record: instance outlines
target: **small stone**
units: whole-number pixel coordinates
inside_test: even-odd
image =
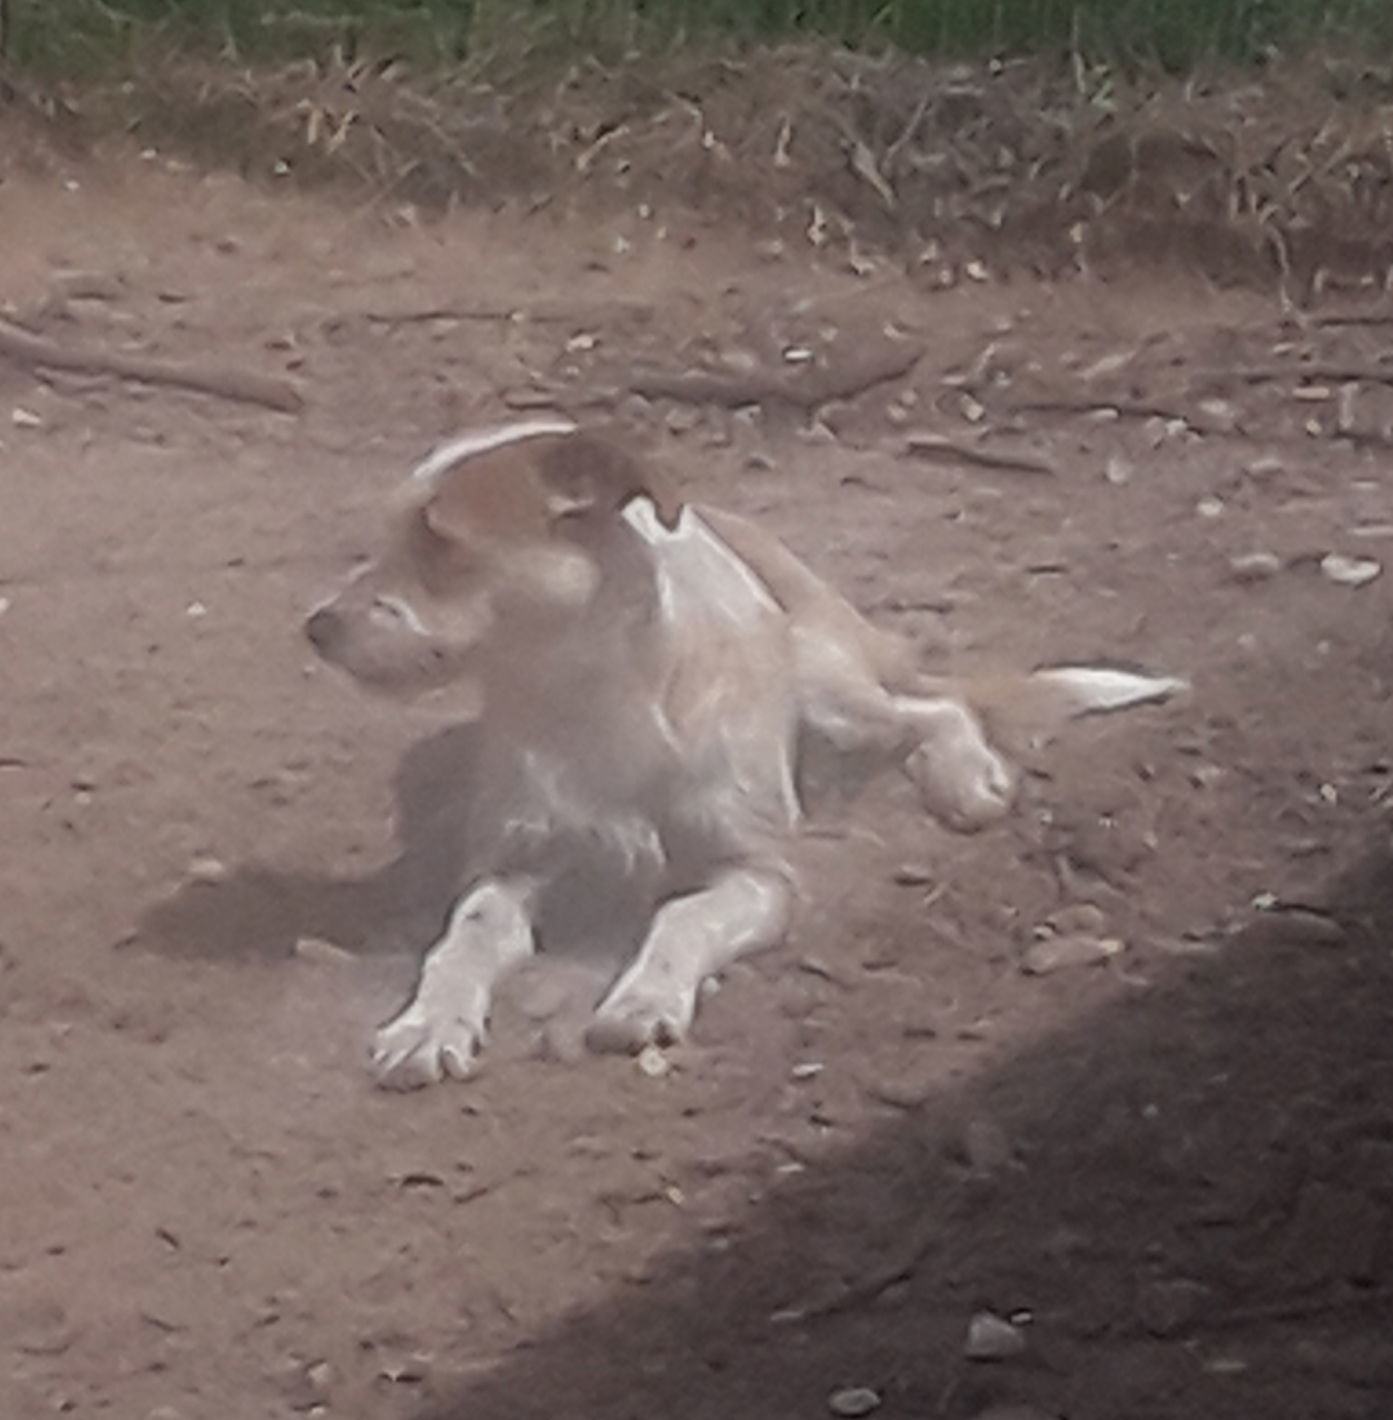
[[[636,1058],[636,1065],[640,1072],[649,1078],[662,1078],[670,1074],[673,1068],[671,1061],[661,1048],[653,1044],[649,1044],[642,1049]]]
[[[1233,580],[1242,583],[1252,583],[1268,579],[1281,571],[1282,562],[1274,553],[1263,551],[1235,555],[1229,559],[1229,568]]]
[[[1207,519],[1216,519],[1222,516],[1225,511],[1225,506],[1222,500],[1213,496],[1207,496],[1199,500],[1194,507],[1198,516]]]
[[[1048,935],[1067,936],[1080,934],[1094,936],[1102,935],[1106,926],[1106,915],[1095,904],[1084,902],[1069,905],[1050,915],[1043,924],[1047,931],[1038,933],[1042,940]]]
[[[1110,959],[1126,950],[1122,939],[1111,937],[1099,937],[1087,934],[1072,934],[1067,936],[1050,936],[1031,944],[1024,953],[1021,962],[1021,970],[1027,975],[1046,975],[1062,969],[1094,964]]]
[[[16,406],[12,409],[11,420],[13,425],[20,428],[36,429],[43,427],[43,420],[38,414],[25,408]]]
[[[187,875],[192,882],[204,884],[217,884],[225,882],[231,876],[227,865],[215,857],[203,856],[194,859],[188,864]]]
[[[1208,398],[1198,401],[1195,425],[1205,432],[1227,434],[1235,432],[1239,426],[1239,414],[1237,409],[1230,401],[1219,398]]]
[[[828,1408],[832,1414],[841,1417],[863,1417],[871,1414],[881,1406],[882,1398],[879,1393],[869,1387],[851,1387],[835,1391],[827,1399]]]
[[[826,1069],[824,1062],[809,1061],[796,1064],[792,1067],[791,1072],[792,1077],[797,1080],[807,1080],[815,1078]]]
[[[1381,564],[1373,559],[1352,558],[1331,552],[1321,559],[1320,568],[1327,579],[1344,586],[1357,587],[1365,585],[1378,577],[1382,570]]]
[[[931,870],[921,865],[905,864],[897,868],[892,875],[892,880],[895,884],[905,886],[926,886],[932,883],[934,876]]]
[[[312,965],[321,966],[341,966],[352,962],[354,956],[349,951],[327,940],[309,936],[297,938],[294,948],[296,958]]]
[[[1127,459],[1118,453],[1112,453],[1107,459],[1104,471],[1105,481],[1114,486],[1124,486],[1132,480],[1135,470],[1134,465]]]
[[[963,1353],[970,1359],[983,1360],[1004,1360],[1023,1354],[1026,1348],[1026,1338],[1020,1329],[991,1312],[984,1311],[972,1316]]]
[[[866,1092],[874,1099],[893,1108],[910,1111],[920,1109],[934,1093],[934,1085],[925,1083],[896,1079],[875,1080],[866,1085]]]

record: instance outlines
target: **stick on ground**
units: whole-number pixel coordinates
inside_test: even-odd
[[[304,405],[303,397],[296,385],[287,379],[246,371],[182,363],[134,354],[106,351],[89,346],[63,346],[39,337],[9,322],[0,319],[0,354],[28,368],[42,367],[86,373],[104,373],[145,383],[177,386],[234,401],[261,405],[286,413],[298,412]]]

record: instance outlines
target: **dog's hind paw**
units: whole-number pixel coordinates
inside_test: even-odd
[[[439,1018],[413,1004],[377,1032],[372,1051],[372,1064],[377,1083],[387,1089],[409,1090],[440,1082],[446,1078],[464,1079],[471,1073],[485,1034],[482,1025],[454,1015]]]

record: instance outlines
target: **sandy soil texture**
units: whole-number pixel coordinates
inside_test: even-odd
[[[973,280],[930,291],[885,265],[835,272],[715,224],[462,217],[429,225],[134,159],[0,182],[0,301],[28,334],[67,347],[292,381],[304,407],[269,408],[261,386],[210,393],[0,355],[0,1415],[242,1420],[317,1414],[349,1420],[800,1420],[872,1406],[886,1420],[1376,1420],[1393,1402],[1393,513],[1391,320],[1285,322],[1275,303],[1142,273],[1124,284]],[[377,705],[313,663],[298,621],[373,542],[387,494],[412,460],[447,433],[546,403],[618,418],[695,493],[762,517],[877,620],[917,636],[929,664],[961,667],[1102,657],[1192,677],[1188,702],[1083,724],[1031,759],[1021,807],[1005,826],[967,840],[926,825],[900,785],[884,784],[804,844],[810,902],[789,945],[732,972],[659,1078],[622,1059],[541,1059],[527,1010],[505,1012],[478,1080],[403,1097],[374,1091],[364,1065],[370,1027],[394,1006],[445,903],[452,787],[467,778],[468,736]],[[1058,964],[1060,937],[1113,943],[1090,964]]]

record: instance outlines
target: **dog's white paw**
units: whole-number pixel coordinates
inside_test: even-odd
[[[484,1024],[453,1013],[435,1014],[414,1003],[377,1032],[372,1050],[372,1064],[378,1084],[388,1089],[409,1090],[440,1082],[446,1078],[464,1079],[470,1074],[486,1034]]]
[[[652,990],[636,983],[611,994],[596,1011],[586,1030],[585,1043],[590,1050],[600,1053],[638,1053],[650,1045],[666,1046],[678,1043],[687,1035],[695,1013],[695,995],[675,988]]]

